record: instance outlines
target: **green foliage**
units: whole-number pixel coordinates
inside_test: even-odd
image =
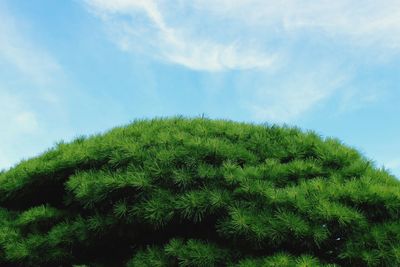
[[[175,118],[136,121],[127,126],[116,128],[105,134],[88,137],[80,137],[70,143],[61,143],[36,158],[24,161],[8,171],[0,172],[0,266],[126,266],[130,267],[161,266],[226,266],[232,267],[283,266],[400,266],[400,182],[384,170],[376,169],[373,164],[353,149],[343,145],[338,140],[320,137],[312,132],[304,133],[295,128],[248,124],[200,118],[193,119]]]

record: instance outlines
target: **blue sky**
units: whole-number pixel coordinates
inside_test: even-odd
[[[65,1],[43,0],[0,0],[0,169],[7,169],[23,159],[39,154],[61,140],[69,140],[80,135],[97,133],[139,118],[176,115],[195,116],[203,114],[210,118],[219,118],[258,123],[264,122],[295,125],[305,130],[312,129],[324,136],[333,136],[360,150],[380,167],[384,166],[400,178],[400,4],[397,0],[367,1],[343,0],[331,1],[207,0],[75,0]]]

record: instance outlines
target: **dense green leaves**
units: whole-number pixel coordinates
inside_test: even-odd
[[[0,173],[0,266],[204,266],[256,267],[264,266],[400,266],[400,182],[384,170],[377,169],[354,149],[344,146],[337,140],[329,138],[324,139],[312,132],[304,133],[294,128],[238,123],[221,120],[176,118],[137,121],[127,126],[116,128],[105,134],[89,137],[80,137],[70,143],[61,143],[38,157],[24,161],[11,169]]]

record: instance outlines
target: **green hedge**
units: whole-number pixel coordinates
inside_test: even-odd
[[[323,138],[312,132],[305,133],[295,128],[250,124],[200,118],[192,119],[175,117],[166,119],[138,120],[127,126],[116,128],[105,134],[78,138],[70,143],[61,143],[36,158],[23,161],[13,168],[0,174],[0,266],[7,266],[192,266],[229,266],[242,267],[265,266],[400,266],[400,182],[386,171],[376,168],[356,150],[345,146],[335,139]]]

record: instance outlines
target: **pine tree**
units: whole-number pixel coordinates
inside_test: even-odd
[[[69,143],[61,142],[38,157],[23,161],[9,170],[0,173],[0,266],[125,266],[129,267],[194,266],[229,266],[233,267],[280,266],[400,266],[400,182],[384,169],[378,169],[357,151],[332,138],[323,138],[312,132],[303,132],[296,128],[240,123],[202,118],[190,119],[175,117],[133,121],[130,125],[116,128],[105,134],[79,138]]]

